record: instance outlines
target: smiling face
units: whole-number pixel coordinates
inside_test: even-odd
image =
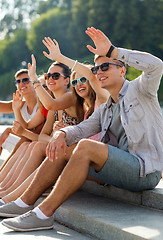
[[[101,87],[107,89],[109,91],[113,89],[118,88],[118,86],[121,86],[124,81],[125,69],[125,67],[121,67],[113,65],[109,65],[109,69],[106,71],[102,71],[101,68],[98,69],[96,77],[100,81],[101,85]],[[110,58],[104,57],[100,57],[96,60],[95,65],[96,66],[100,66],[101,64],[109,62],[112,63],[116,64],[115,60],[114,60]]]
[[[87,98],[89,96],[90,86],[88,82],[87,82],[83,84],[79,81],[78,80],[78,84],[75,88],[76,93],[81,97],[83,98]],[[75,75],[75,79],[79,79],[79,78],[83,77],[83,76],[77,73]]]
[[[66,89],[69,82],[68,78],[66,78],[64,77],[63,68],[59,66],[58,66],[53,65],[49,68],[48,73],[52,74],[55,73],[59,73],[60,75],[58,79],[56,80],[52,78],[52,77],[51,75],[47,81],[46,79],[46,85],[48,86],[49,90],[50,90],[55,93],[55,92]]]
[[[23,93],[23,96],[25,96],[32,92],[33,90],[34,92],[34,89],[31,81],[27,82],[29,83],[24,83],[23,84],[22,79],[27,78],[29,79],[28,73],[22,73],[20,74],[14,79],[19,80],[21,81],[19,82],[21,83],[17,84],[17,88],[19,91],[19,92]]]

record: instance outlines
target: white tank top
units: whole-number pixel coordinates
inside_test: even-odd
[[[29,121],[36,113],[38,106],[37,102],[36,104],[31,115],[28,113],[27,108],[27,103],[25,102],[23,106],[20,111],[21,111],[22,117],[23,117],[25,121]]]

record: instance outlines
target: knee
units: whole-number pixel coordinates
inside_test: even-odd
[[[79,159],[79,157],[82,157],[82,159],[85,158],[89,158],[90,150],[89,152],[90,144],[89,139],[83,139],[79,141],[73,152],[73,155],[77,155]]]
[[[20,147],[23,148],[27,147],[29,144],[29,142],[23,142]]]
[[[27,143],[29,144],[28,149],[32,150],[36,143],[37,142],[30,142],[32,143]]]
[[[43,142],[35,142],[33,150],[35,151],[44,152],[45,152],[47,144],[46,144]]]

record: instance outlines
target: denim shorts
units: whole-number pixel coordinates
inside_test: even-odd
[[[90,167],[89,171],[89,175],[110,185],[112,185],[116,187],[128,190],[134,192],[138,192],[140,191],[153,189],[159,182],[161,178],[161,172],[157,171],[149,174],[144,177],[140,177],[140,167],[139,160],[134,156],[128,152],[125,151],[110,145],[108,145],[109,149],[109,155],[108,159],[102,169],[98,172],[96,172],[94,168]]]

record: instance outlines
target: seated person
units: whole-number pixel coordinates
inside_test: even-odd
[[[70,126],[55,132],[47,147],[47,157],[40,167],[28,189],[15,201],[0,207],[0,216],[18,216],[1,221],[3,225],[17,231],[27,231],[49,229],[53,228],[53,215],[56,209],[76,191],[80,188],[87,178],[88,174],[107,183],[123,189],[136,192],[145,190],[152,189],[157,185],[161,178],[161,172],[163,168],[163,150],[162,146],[163,140],[163,121],[160,107],[157,98],[157,92],[163,72],[163,62],[159,59],[147,53],[114,47],[104,33],[92,27],[87,29],[86,33],[91,37],[95,44],[96,49],[88,46],[89,50],[98,55],[95,59],[95,67],[92,68],[92,73],[96,75],[102,87],[109,91],[111,97],[103,104],[86,120],[75,126]],[[124,63],[143,71],[139,77],[130,82],[124,78],[126,70]],[[44,200],[34,209],[34,204],[44,191],[55,183],[55,185],[48,197]],[[101,142],[91,140],[86,138],[99,132],[102,131],[101,136]],[[109,131],[117,139],[117,146],[111,145]],[[48,45],[53,47],[58,42],[49,40]],[[78,62],[75,66],[75,70],[79,73],[81,66]],[[72,60],[72,66],[75,64]]]

